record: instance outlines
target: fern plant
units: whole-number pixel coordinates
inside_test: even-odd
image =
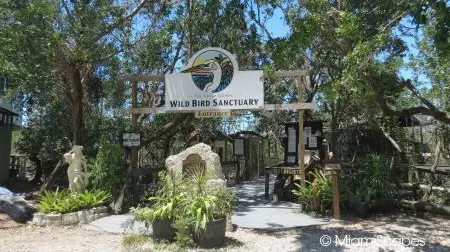
[[[91,191],[87,191],[83,193],[72,194],[69,189],[65,189],[61,190],[57,189],[56,191],[44,191],[41,197],[39,197],[37,206],[40,212],[48,213],[52,212],[57,213],[67,213],[90,208],[102,205],[108,202],[110,195],[103,191],[97,190]]]

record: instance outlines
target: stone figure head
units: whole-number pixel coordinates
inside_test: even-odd
[[[82,153],[83,147],[84,146],[74,145],[72,149],[68,152],[64,154],[64,159],[65,157],[66,162],[70,164],[73,160],[77,158],[81,158],[84,159],[84,157]]]

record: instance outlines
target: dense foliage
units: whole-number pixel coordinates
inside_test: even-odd
[[[384,155],[397,167],[399,163],[412,162],[420,152],[428,152],[435,147],[438,138],[445,139],[450,125],[449,48],[449,6],[446,0],[340,0],[259,0],[161,1],[139,0],[112,1],[26,0],[0,0],[0,75],[8,77],[8,95],[23,114],[26,124],[17,147],[27,155],[45,175],[49,174],[64,152],[73,144],[82,144],[87,156],[94,157],[102,135],[107,135],[111,142],[118,142],[119,133],[130,129],[129,116],[121,114],[119,110],[130,106],[130,84],[118,77],[124,75],[161,75],[177,72],[193,53],[207,46],[222,47],[236,55],[241,70],[264,69],[265,103],[284,103],[298,101],[297,86],[293,78],[279,78],[274,73],[279,70],[309,70],[310,78],[304,81],[303,102],[316,102],[320,110],[306,112],[305,119],[324,120],[326,128],[325,136],[336,158],[355,167],[358,160],[374,153]],[[162,167],[166,157],[187,147],[195,133],[208,143],[221,131],[255,130],[267,135],[277,143],[265,148],[265,159],[275,164],[281,160],[280,140],[282,136],[282,123],[298,117],[297,111],[253,111],[232,120],[199,120],[188,114],[147,114],[138,116],[137,128],[142,134],[139,163],[149,167]],[[164,107],[164,83],[156,81],[138,82],[138,106],[143,107]],[[408,121],[412,115],[418,116],[423,124],[437,124],[437,134],[427,128],[423,134],[431,139],[423,144],[398,122]],[[107,188],[114,182],[102,180],[113,173],[113,166],[104,158],[91,166],[97,186]],[[448,141],[442,143],[442,153],[450,153]]]
[[[44,191],[43,195],[38,199],[38,211],[46,213],[66,213],[73,212],[84,209],[88,209],[106,204],[110,198],[109,193],[102,191],[97,190],[87,191],[83,193],[73,194],[67,188],[62,190],[50,191]]]
[[[111,191],[112,186],[120,182],[120,170],[123,164],[123,151],[121,146],[116,144],[111,143],[106,137],[102,137],[98,148],[98,152],[95,158],[88,160],[88,170],[90,183],[90,186],[94,189],[105,191]]]

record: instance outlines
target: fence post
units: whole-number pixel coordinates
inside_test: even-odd
[[[325,170],[328,175],[331,175],[332,179],[332,185],[333,205],[333,211],[334,219],[339,220],[340,220],[340,202],[339,181],[340,171],[341,169],[340,164],[336,163],[329,163],[325,164]]]

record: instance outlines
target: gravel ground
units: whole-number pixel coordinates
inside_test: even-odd
[[[274,251],[278,252],[287,251],[434,251],[450,251],[450,220],[441,217],[429,215],[422,219],[403,214],[397,214],[374,217],[367,220],[348,220],[320,226],[307,227],[280,232],[268,232],[240,229],[227,233],[227,241],[226,246],[214,251]],[[4,215],[0,215],[0,251],[62,251],[66,252],[73,251],[79,252],[84,251],[125,251],[121,244],[122,236],[114,234],[89,230],[82,226],[66,228],[62,227],[51,227],[41,228],[32,226],[15,224]],[[415,248],[411,246],[407,247],[397,246],[397,242],[403,238],[404,245],[412,242],[416,245],[424,245]],[[143,245],[141,251],[155,251],[155,244],[149,243]],[[357,238],[373,238],[380,235],[385,238],[378,237],[377,241],[371,243]],[[325,247],[320,244],[320,237],[324,243],[330,242],[325,235],[331,237],[331,244]],[[345,235],[353,240],[345,242]],[[175,247],[171,246],[165,249],[173,251]],[[341,244],[336,244],[336,235],[339,239]],[[165,247],[160,245],[156,247],[161,249]]]

